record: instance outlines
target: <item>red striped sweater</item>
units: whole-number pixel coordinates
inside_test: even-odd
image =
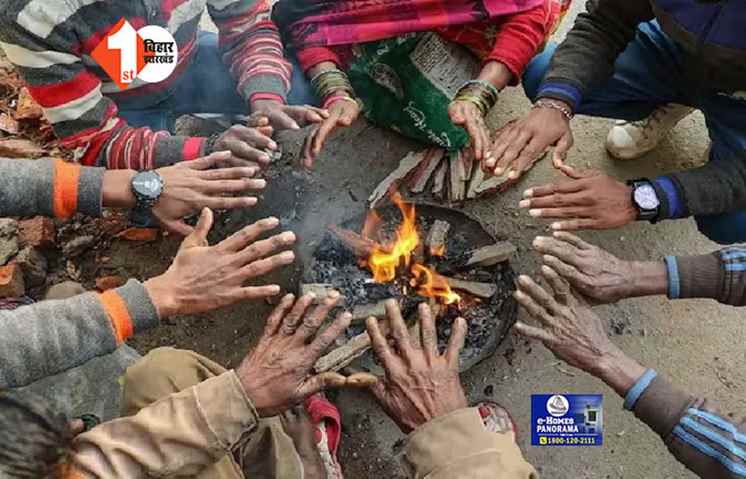
[[[248,103],[256,93],[284,100],[289,88],[291,65],[284,57],[279,33],[270,19],[270,0],[8,0],[0,14],[0,44],[27,84],[32,95],[42,107],[63,147],[70,149],[83,164],[119,168],[148,169],[182,160],[194,159],[202,153],[205,139],[175,136],[163,131],[130,127],[118,115],[117,105],[108,96],[117,94],[118,88],[89,55],[120,19],[125,17],[136,29],[149,24],[162,25],[173,34],[179,46],[179,64],[170,79],[158,84],[146,84],[136,81],[124,94],[139,95],[168,88],[194,58],[199,22],[205,7],[218,27],[220,49],[226,64],[237,82],[239,92]]]

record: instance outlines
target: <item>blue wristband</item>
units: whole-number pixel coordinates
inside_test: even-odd
[[[648,369],[632,387],[627,393],[624,402],[624,408],[631,411],[634,407],[637,401],[642,394],[648,387],[652,381],[657,375],[656,371],[652,369]]]
[[[668,299],[680,299],[680,279],[677,260],[675,256],[666,256],[664,259],[666,266],[668,278]]]

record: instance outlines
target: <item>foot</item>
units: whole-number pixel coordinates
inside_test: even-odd
[[[694,109],[690,107],[672,104],[659,107],[648,118],[639,121],[629,122],[620,120],[610,129],[606,142],[606,148],[610,155],[618,160],[628,160],[637,159],[656,148],[664,136],[682,119],[691,113]]]
[[[291,437],[302,462],[304,470],[304,478],[309,479],[327,479],[326,470],[317,446],[314,433],[314,426],[304,406],[300,405],[290,409],[280,416],[286,433]]]

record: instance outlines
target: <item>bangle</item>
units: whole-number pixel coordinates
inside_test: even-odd
[[[481,80],[472,80],[465,83],[458,91],[453,101],[463,101],[470,102],[476,105],[484,117],[490,109],[496,104],[499,92],[491,83]]]
[[[338,69],[329,69],[318,74],[311,79],[311,83],[319,98],[326,98],[333,95],[337,92],[342,91],[348,92],[350,96],[354,96],[354,90],[346,73]]]
[[[323,103],[322,108],[326,110],[329,106],[338,101],[348,101],[358,103],[355,99],[348,95],[332,95],[326,99]]]
[[[205,144],[205,154],[208,155],[214,152],[215,145],[221,135],[221,133],[215,133],[208,138]]]
[[[544,108],[553,109],[561,112],[569,121],[573,119],[575,113],[564,104],[557,100],[550,99],[546,98],[542,98],[537,100],[533,106],[533,108]]]
[[[483,88],[487,90],[496,100],[499,95],[499,90],[491,83],[487,81],[478,79],[476,80],[467,81],[461,88],[462,90],[466,87],[474,86],[478,86]]]

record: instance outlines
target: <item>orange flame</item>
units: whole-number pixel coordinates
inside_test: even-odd
[[[413,204],[404,202],[400,194],[396,192],[391,195],[392,201],[399,207],[403,219],[396,232],[395,240],[386,245],[377,245],[367,261],[369,269],[373,274],[374,280],[380,283],[387,283],[395,280],[400,270],[410,270],[414,278],[412,286],[417,287],[418,294],[426,297],[441,298],[447,305],[460,301],[460,296],[452,291],[446,279],[424,265],[418,263],[412,264],[413,254],[420,243],[420,238],[417,230],[415,208]],[[382,219],[374,213],[367,217],[362,236],[374,238]]]

